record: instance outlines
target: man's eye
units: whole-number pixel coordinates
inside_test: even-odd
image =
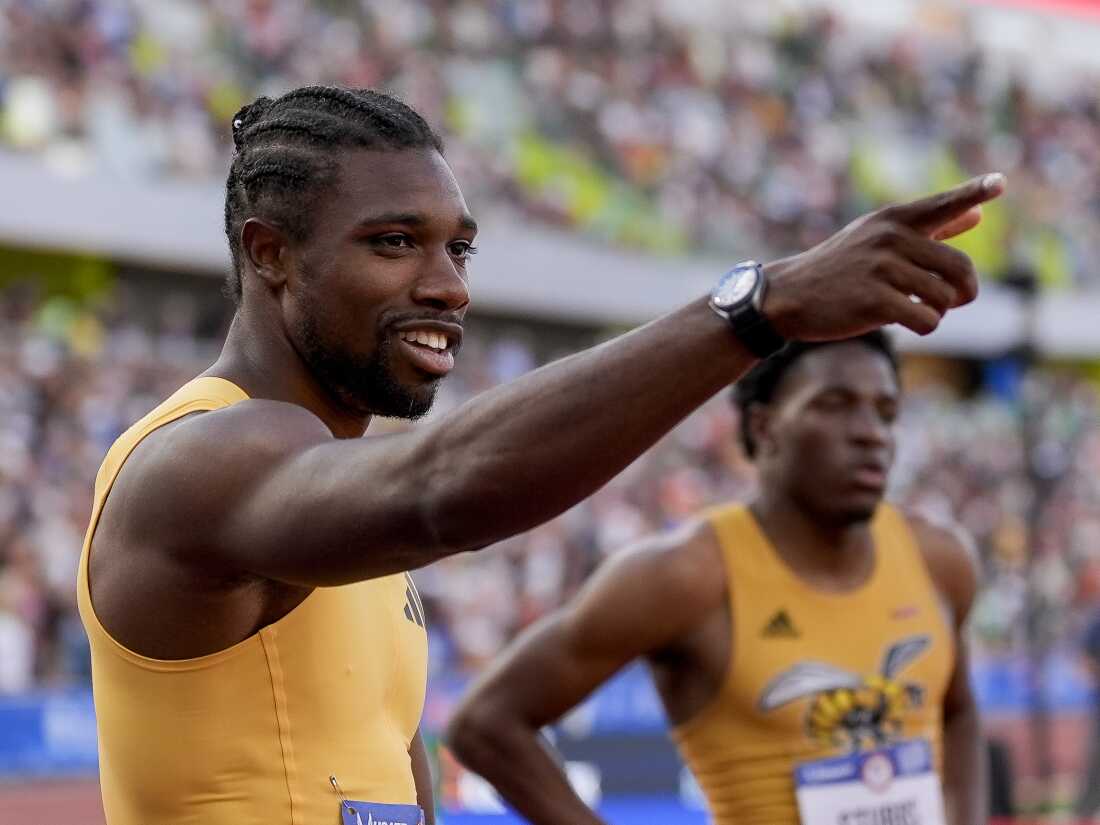
[[[399,249],[411,247],[411,240],[407,235],[399,234],[391,234],[378,237],[373,239],[374,243],[381,246],[392,249]]]
[[[835,410],[843,408],[846,404],[846,400],[841,396],[834,394],[821,396],[818,400],[818,406],[824,409],[831,410]]]
[[[464,259],[476,254],[478,249],[468,242],[464,241],[460,241],[451,244],[450,250],[452,255]]]

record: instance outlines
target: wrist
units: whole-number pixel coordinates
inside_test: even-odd
[[[764,267],[751,259],[738,264],[722,276],[711,294],[710,307],[723,318],[746,349],[758,358],[767,358],[783,347],[786,342],[786,338],[777,331],[764,310],[764,304],[769,291],[769,276]]]
[[[799,309],[798,302],[789,294],[790,290],[786,288],[787,273],[796,265],[796,256],[764,264],[763,269],[769,286],[764,294],[760,309],[762,313],[778,334],[787,340],[798,340],[798,319]]]

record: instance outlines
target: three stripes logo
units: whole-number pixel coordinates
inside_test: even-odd
[[[760,636],[774,638],[799,638],[801,635],[794,625],[788,613],[785,609],[781,609],[772,616],[772,617],[763,628]]]
[[[407,619],[422,628],[425,628],[424,610],[417,591],[411,577],[406,572],[406,603],[404,609],[404,614]]]

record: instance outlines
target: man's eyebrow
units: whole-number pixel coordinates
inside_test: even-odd
[[[425,226],[428,222],[427,217],[421,213],[409,212],[389,212],[365,217],[357,224],[357,228],[369,228],[382,225],[395,224],[418,227]],[[470,214],[463,214],[459,220],[459,227],[476,233],[478,230],[478,224]]]
[[[356,226],[366,228],[386,224],[400,224],[414,226],[419,226],[424,225],[427,221],[424,215],[418,213],[404,212],[390,212],[367,216],[362,219]]]

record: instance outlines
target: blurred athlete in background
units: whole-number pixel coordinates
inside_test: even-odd
[[[447,555],[477,549],[548,520],[595,491],[703,402],[788,339],[840,339],[895,321],[927,334],[947,311],[975,298],[978,280],[967,256],[935,240],[977,224],[977,205],[1001,193],[1001,176],[980,177],[950,192],[874,212],[803,254],[762,266],[747,263],[728,272],[713,292],[627,335],[555,363],[473,399],[448,417],[404,434],[362,439],[372,415],[417,418],[428,410],[439,382],[454,364],[470,299],[467,269],[477,230],[436,136],[420,116],[392,97],[369,91],[310,86],[246,106],[234,120],[235,157],[227,180],[225,227],[234,265],[228,286],[238,308],[219,360],[119,438],[101,468],[79,572],[78,601],[91,646],[104,804],[109,825],[332,821],[339,809],[347,821],[432,822],[430,779],[418,728],[427,677],[423,611],[407,572]]]
[[[607,563],[572,602],[519,638],[467,696],[451,724],[450,742],[460,760],[487,779],[532,823],[598,823],[540,742],[539,729],[560,717],[635,658],[647,661],[673,729],[673,739],[699,783],[718,825],[943,822],[942,784],[952,825],[984,825],[986,803],[983,751],[961,629],[976,589],[976,573],[964,537],[882,503],[895,446],[893,430],[900,394],[896,357],[885,335],[880,330],[845,342],[791,345],[760,364],[735,387],[745,449],[759,469],[760,493],[749,506],[718,506],[676,532],[651,538]]]

